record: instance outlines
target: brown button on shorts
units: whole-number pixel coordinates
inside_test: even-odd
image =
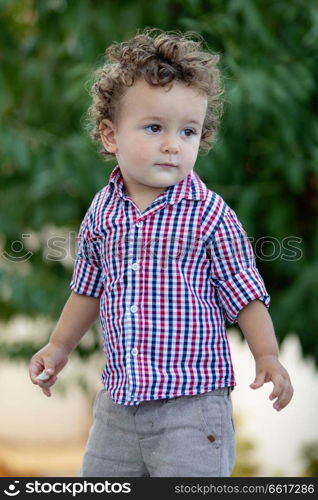
[[[120,405],[113,402],[106,390],[102,389],[97,394],[93,409],[94,421],[91,427],[80,473],[82,477],[225,477],[231,476],[235,459],[235,437],[230,389],[220,389],[198,395],[142,402],[137,406]]]

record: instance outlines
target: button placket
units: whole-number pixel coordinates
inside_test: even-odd
[[[134,348],[132,348],[130,352],[133,357],[136,357],[138,354],[138,350],[135,346]],[[133,313],[136,313],[138,310],[138,306],[135,304],[134,304],[130,307],[130,311]]]
[[[134,362],[132,358],[135,358],[138,354],[139,350],[135,347],[131,348],[131,349],[127,346],[128,347],[126,357],[127,355],[126,366],[127,366],[128,376],[130,380],[131,385],[132,384],[132,380],[131,373],[133,368]],[[133,260],[130,260],[128,266],[129,264],[129,268],[133,271],[137,271],[140,267],[139,263],[137,262],[133,262]],[[129,309],[128,316],[129,312],[135,314],[138,310],[138,305],[136,304],[132,304]],[[140,229],[143,225],[143,221],[138,221],[135,225]],[[128,339],[130,344],[132,339],[131,334]],[[133,402],[135,398],[133,394],[131,395],[131,399]],[[134,253],[132,249],[130,255]]]

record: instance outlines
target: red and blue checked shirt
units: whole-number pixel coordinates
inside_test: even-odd
[[[119,166],[112,171],[108,184],[96,194],[82,222],[78,238],[79,248],[70,287],[75,292],[100,299],[100,315],[106,364],[101,379],[114,402],[127,405],[138,405],[141,401],[196,394],[236,385],[226,331],[226,321],[233,323],[244,306],[254,299],[260,299],[268,308],[270,299],[256,266],[253,251],[246,233],[234,212],[219,195],[207,188],[193,169],[188,176],[159,195],[143,213],[126,193]]]

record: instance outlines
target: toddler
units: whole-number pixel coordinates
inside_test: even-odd
[[[99,315],[106,363],[102,376],[103,388],[98,391],[93,408],[94,421],[90,431],[81,469],[81,476],[126,477],[225,477],[231,475],[235,460],[235,440],[231,396],[235,381],[225,323],[238,323],[254,356],[256,376],[250,387],[256,389],[271,381],[274,387],[269,397],[278,412],[291,401],[293,391],[288,373],[278,360],[278,347],[268,308],[270,299],[258,270],[249,240],[235,213],[218,194],[207,188],[193,169],[199,151],[208,151],[213,143],[222,111],[218,57],[204,50],[200,41],[191,40],[190,34],[147,29],[125,42],[112,44],[106,51],[106,64],[96,71],[89,116],[93,122],[92,137],[102,143],[106,157],[118,161],[106,186],[96,194],[82,222],[79,234],[79,248],[71,283],[71,293],[47,345],[34,355],[30,363],[30,379],[48,396],[61,370],[87,330]]]

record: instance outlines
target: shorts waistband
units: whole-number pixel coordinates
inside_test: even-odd
[[[227,395],[225,396],[229,397],[234,387],[225,387],[227,388],[222,388],[202,393],[190,395],[182,395],[170,398],[167,398],[163,400],[163,401],[167,402],[176,400],[180,398],[198,398],[210,396],[214,395],[217,396],[222,396]]]
[[[233,387],[225,387],[227,388],[222,388],[199,394],[196,396],[203,397],[210,395],[225,395],[229,396],[231,393],[233,389]]]

